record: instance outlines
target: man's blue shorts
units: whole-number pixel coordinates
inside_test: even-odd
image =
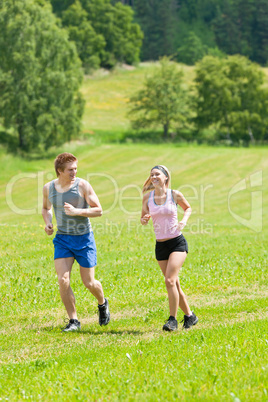
[[[91,231],[90,233],[79,235],[56,234],[55,238],[53,239],[54,249],[54,259],[74,257],[80,266],[86,268],[91,268],[96,266],[97,264],[96,246],[93,232]]]

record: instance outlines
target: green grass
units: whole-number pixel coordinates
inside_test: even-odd
[[[267,314],[267,235],[268,175],[267,148],[229,148],[200,146],[144,145],[132,144],[92,146],[76,143],[55,151],[69,150],[79,156],[78,176],[90,179],[104,209],[103,217],[92,219],[98,251],[98,264],[95,276],[100,279],[110,303],[112,318],[110,324],[104,328],[98,327],[97,303],[81,283],[77,264],[73,265],[72,284],[77,302],[77,309],[82,325],[81,334],[65,334],[60,331],[66,314],[60,300],[56,276],[54,271],[52,239],[45,235],[40,214],[42,185],[53,176],[53,153],[48,159],[28,160],[13,157],[0,150],[1,167],[0,188],[0,292],[2,311],[0,323],[0,385],[1,389],[0,400],[91,401],[266,401],[268,389],[267,378]],[[168,303],[164,281],[154,257],[154,237],[151,224],[143,228],[139,223],[141,203],[140,189],[152,166],[162,162],[172,171],[172,188],[181,189],[192,205],[193,213],[185,231],[190,251],[180,275],[181,285],[187,295],[190,306],[199,317],[199,324],[188,332],[163,333],[161,328],[168,315]],[[262,185],[252,189],[263,192],[262,229],[257,232],[242,225],[231,214],[228,208],[228,195],[232,187],[245,178],[248,188],[233,195],[230,201],[230,210],[245,219],[249,219],[251,206],[250,175],[262,171]],[[6,194],[11,188],[11,194],[7,205]],[[31,209],[30,215],[18,214]]]
[[[142,63],[137,67],[128,69],[118,68],[109,73],[109,72],[101,70],[96,72],[93,76],[86,76],[82,88],[82,94],[86,100],[85,111],[83,121],[83,138],[89,138],[92,143],[103,141],[119,141],[126,136],[126,133],[130,134],[130,138],[132,138],[130,123],[127,114],[129,109],[128,102],[131,96],[139,89],[141,89],[146,76],[152,74],[158,63]],[[188,86],[192,84],[194,76],[194,68],[182,65],[177,66],[184,71],[185,82]]]
[[[154,133],[150,132],[137,133],[132,131],[127,114],[129,107],[128,101],[133,94],[142,87],[146,76],[151,75],[159,63],[155,62],[145,62],[134,68],[123,69],[119,67],[110,72],[100,70],[91,76],[86,76],[82,88],[82,93],[86,101],[83,123],[82,138],[90,140],[93,144],[110,141],[114,142],[125,141],[136,141],[138,136],[141,141],[143,135],[152,142],[153,135],[159,142],[162,135],[162,130],[160,126],[156,131],[154,127]],[[195,74],[195,68],[192,66],[187,66],[182,64],[178,64],[178,68],[183,70],[185,85],[192,91]],[[264,85],[268,87],[268,68],[262,68],[264,75]]]

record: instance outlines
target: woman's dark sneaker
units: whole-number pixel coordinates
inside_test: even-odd
[[[194,325],[196,325],[198,321],[198,319],[196,315],[192,312],[192,314],[189,318],[187,315],[184,315],[184,319],[180,322],[183,322],[183,329],[188,329]]]
[[[68,332],[79,331],[81,329],[80,322],[76,319],[70,319],[68,323],[65,328],[62,329],[63,332]]]
[[[102,305],[98,305],[99,313],[99,324],[100,326],[108,324],[110,320],[110,316],[108,300],[105,297],[105,303]]]
[[[177,320],[173,317],[169,317],[169,318],[163,326],[163,330],[168,331],[173,331],[177,330],[178,326]]]

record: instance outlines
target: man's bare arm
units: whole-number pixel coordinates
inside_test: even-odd
[[[45,224],[46,224],[45,229],[45,230],[48,235],[52,235],[54,231],[52,221],[53,214],[52,211],[52,206],[48,198],[49,188],[49,183],[45,185],[43,189],[43,201],[42,214]]]
[[[94,217],[98,217],[102,215],[102,208],[99,200],[91,185],[86,181],[85,180],[81,181],[81,188],[83,192],[85,199],[91,208],[84,209],[82,208],[76,208],[71,205],[72,204],[66,203],[64,205],[64,209],[66,214],[72,216],[77,216],[90,217],[88,218]]]

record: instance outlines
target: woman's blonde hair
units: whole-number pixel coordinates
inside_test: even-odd
[[[163,172],[166,176],[167,178],[166,183],[165,183],[167,187],[168,187],[170,183],[171,177],[170,173],[167,167],[163,165],[155,165],[151,170],[151,171],[154,169],[158,169]],[[143,186],[142,192],[144,193],[152,189],[154,189],[154,187],[151,180],[151,173],[145,182]]]

